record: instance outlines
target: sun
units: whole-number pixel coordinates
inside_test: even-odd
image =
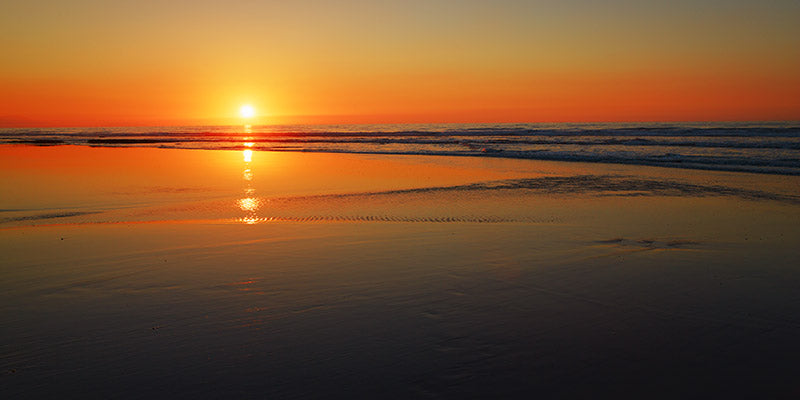
[[[253,106],[246,104],[247,105],[242,105],[239,111],[240,114],[242,118],[251,118],[255,116],[256,112]]]

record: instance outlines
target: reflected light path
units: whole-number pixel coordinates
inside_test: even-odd
[[[248,198],[244,198],[239,200],[238,204],[243,211],[254,212],[260,207],[260,201],[255,198],[250,197]]]
[[[249,148],[253,147],[254,143],[245,140],[253,140],[249,137],[244,138],[243,146],[246,147],[242,152],[244,167],[242,174],[242,178],[245,183],[244,194],[246,196],[238,200],[237,204],[239,208],[247,214],[238,220],[247,224],[254,224],[261,221],[256,212],[261,207],[261,201],[255,196],[255,190],[252,186],[254,175],[251,166],[253,155],[253,151]],[[251,129],[249,125],[244,126],[245,133],[251,133]]]

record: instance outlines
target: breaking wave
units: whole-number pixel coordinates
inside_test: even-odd
[[[252,150],[351,153],[496,157],[544,160],[613,163],[795,175],[800,175],[800,122],[773,122],[769,123],[741,123],[553,124],[393,124],[371,125],[309,125],[223,126],[116,128],[0,129],[0,143],[47,146],[70,145],[113,147],[150,147],[184,149],[240,150],[246,147]]]

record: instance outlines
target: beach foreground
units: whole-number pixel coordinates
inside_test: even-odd
[[[584,397],[608,394],[654,398],[800,395],[797,381],[800,328],[800,177],[666,169],[651,167],[458,157],[395,156],[61,146],[47,147],[0,145],[0,396],[4,398],[68,397],[94,398],[475,397]]]

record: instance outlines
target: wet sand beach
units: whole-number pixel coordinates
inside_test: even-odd
[[[800,348],[800,177],[618,165],[466,157],[293,153],[281,152],[2,145],[0,155],[0,398],[366,398],[582,398],[609,395],[655,398],[786,397],[800,395],[797,360]]]

